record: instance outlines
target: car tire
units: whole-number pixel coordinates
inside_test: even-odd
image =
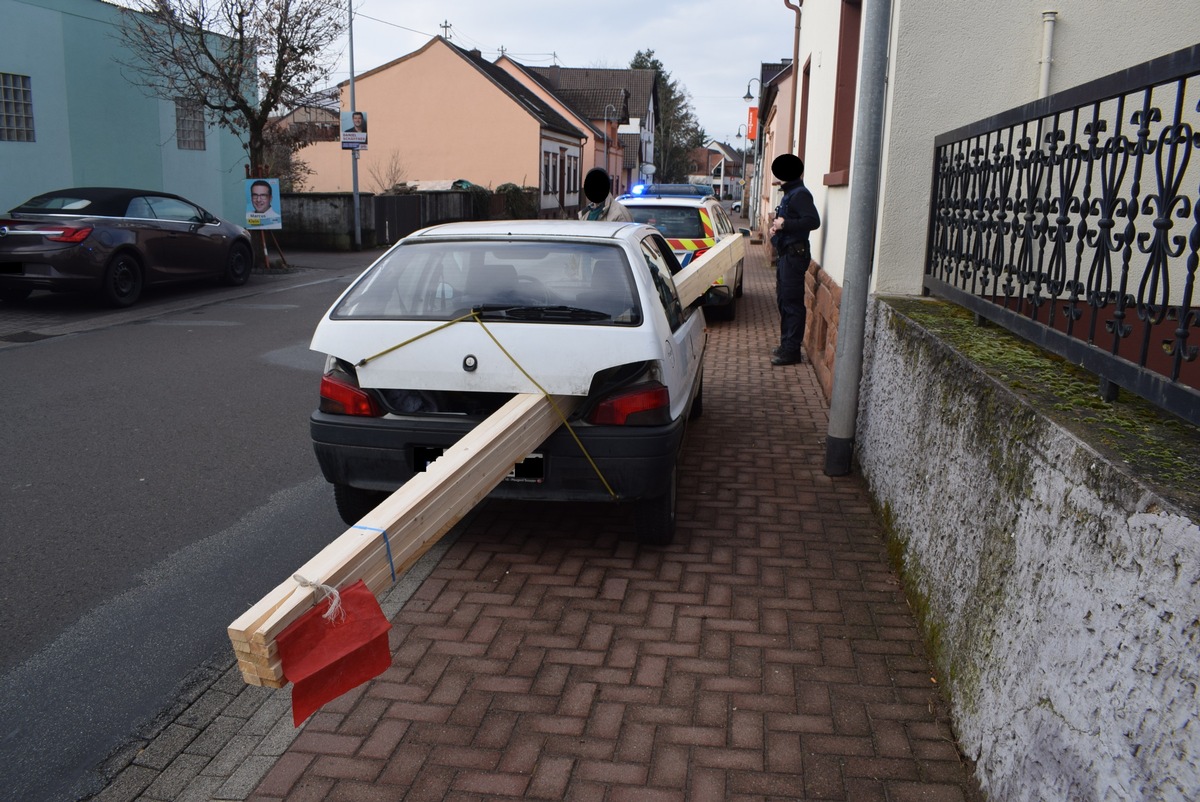
[[[18,304],[26,300],[32,292],[32,288],[20,287],[7,288],[0,289],[0,302],[12,304]]]
[[[741,298],[743,295],[743,279],[744,265],[739,264],[737,271],[737,278],[735,290],[735,298]]]
[[[240,286],[246,283],[251,273],[253,266],[253,256],[250,248],[241,242],[236,242],[231,246],[227,256],[225,269],[221,279],[222,283],[231,286]]]
[[[101,295],[108,304],[115,307],[128,307],[135,303],[140,297],[144,284],[144,277],[142,266],[136,257],[127,251],[115,255],[108,264],[104,274]]]
[[[676,525],[677,466],[672,465],[669,480],[669,488],[667,492],[659,496],[637,502],[635,506],[635,530],[640,544],[652,546],[670,546],[675,540]]]
[[[387,497],[386,493],[361,489],[343,484],[334,484],[334,496],[337,509],[343,521],[348,525],[355,524],[373,510]]]

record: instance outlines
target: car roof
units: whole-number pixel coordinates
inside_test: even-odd
[[[705,185],[685,183],[679,184],[645,184],[640,192],[632,193],[639,195],[653,194],[666,195],[693,195],[704,196],[711,195],[713,191],[710,185]]]
[[[11,210],[14,213],[23,211],[27,213],[73,213],[92,216],[123,216],[132,199],[138,197],[163,197],[190,202],[180,196],[160,191],[113,187],[79,187],[49,191],[33,197]],[[67,197],[90,201],[86,208],[77,210],[65,209],[47,209],[36,206],[30,206],[33,202],[60,197]]]
[[[473,238],[532,238],[541,237],[607,239],[625,239],[636,235],[643,225],[629,222],[527,219],[517,220],[468,221],[435,225],[415,232],[405,239],[411,241],[444,238],[460,239]]]
[[[685,196],[667,195],[663,196],[653,195],[638,195],[634,196],[622,197],[619,201],[625,206],[650,206],[659,207],[670,206],[699,208],[707,202],[718,203],[714,196]]]

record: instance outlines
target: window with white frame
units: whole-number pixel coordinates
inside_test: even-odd
[[[542,194],[551,194],[552,191],[551,186],[551,168],[550,153],[543,151],[543,171]]]
[[[0,141],[35,142],[31,81],[29,76],[5,73],[0,73]]]
[[[182,98],[176,98],[176,139],[178,149],[187,150],[206,150],[205,133],[205,120],[202,106],[198,101]]]

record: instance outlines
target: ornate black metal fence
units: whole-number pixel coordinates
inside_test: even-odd
[[[1096,374],[1109,398],[1121,386],[1200,426],[1200,311],[1196,285],[1200,241],[1200,49],[1197,45],[936,137],[925,292],[947,298]]]

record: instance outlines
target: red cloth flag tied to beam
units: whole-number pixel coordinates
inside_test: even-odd
[[[298,575],[293,578],[303,586],[321,589],[326,595],[320,602],[287,627],[276,638],[284,676],[292,685],[293,725],[298,726],[326,703],[384,672],[392,663],[387,634],[391,627],[374,595],[361,579],[342,590],[310,582]]]

